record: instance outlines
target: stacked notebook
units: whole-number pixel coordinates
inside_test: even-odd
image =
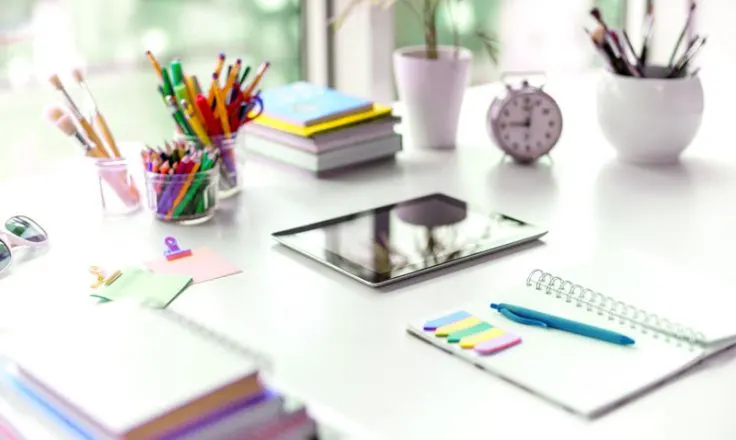
[[[264,91],[260,94],[264,105],[264,113],[246,128],[248,135],[245,142],[245,150],[256,155],[319,175],[327,174],[370,162],[391,158],[402,149],[401,136],[395,133],[394,127],[397,122],[390,107],[377,104],[369,100],[348,95],[336,90],[305,82],[297,82],[284,86]]]
[[[9,362],[0,377],[0,387],[3,404],[0,432],[12,433],[2,438],[52,439],[213,439],[317,439],[317,427],[303,406],[287,405],[283,396],[265,387],[259,373],[264,361],[250,351],[168,310],[147,308],[123,300],[80,311],[78,316],[20,336],[7,352]]]
[[[553,271],[535,270],[519,275],[515,286],[505,289],[495,288],[482,299],[450,310],[444,310],[410,323],[408,332],[436,347],[493,374],[497,375],[571,411],[587,417],[595,417],[672,378],[696,364],[736,344],[736,322],[733,318],[736,301],[730,290],[705,277],[662,265],[657,260],[624,252],[621,257],[608,259],[616,264],[584,263]],[[507,318],[491,308],[491,303],[507,303],[621,333],[636,340],[634,345],[618,345],[562,331],[531,325],[524,325]]]

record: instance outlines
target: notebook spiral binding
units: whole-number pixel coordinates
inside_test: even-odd
[[[586,307],[587,311],[594,312],[601,316],[607,315],[610,321],[618,320],[619,324],[624,325],[628,324],[632,329],[637,329],[644,333],[651,332],[654,337],[663,336],[665,340],[669,342],[674,341],[680,344],[684,342],[692,347],[706,345],[705,337],[702,333],[626,303],[621,302],[616,299],[539,269],[534,269],[527,278],[526,283],[528,287],[534,286],[538,290],[544,290],[547,295],[555,294],[557,299],[564,299],[568,303],[574,303],[578,307]]]
[[[150,308],[155,312],[198,334],[206,337],[215,341],[229,351],[237,352],[246,357],[253,359],[256,364],[264,370],[268,371],[272,370],[272,363],[266,356],[222,334],[212,330],[193,320],[179,313],[175,312],[170,309]]]

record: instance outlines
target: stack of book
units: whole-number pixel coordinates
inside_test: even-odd
[[[10,362],[4,366],[0,380],[0,439],[111,439],[146,440],[150,439],[225,440],[311,440],[319,438],[318,428],[304,406],[290,404],[283,396],[264,386],[259,373],[263,362],[252,352],[168,310],[144,308],[121,301],[102,305],[53,327],[53,331],[25,332],[8,351]]]
[[[264,91],[260,94],[264,107],[263,113],[246,127],[245,150],[250,153],[322,176],[353,167],[360,164],[393,158],[402,148],[402,137],[393,130],[398,118],[392,116],[392,108],[328,88],[305,82],[298,82]]]

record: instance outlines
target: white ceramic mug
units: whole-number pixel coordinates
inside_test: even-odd
[[[663,164],[677,162],[681,154],[690,144],[701,126],[704,104],[703,90],[699,76],[687,76],[679,78],[665,78],[666,67],[652,66],[647,71],[647,77],[640,78],[617,75],[605,70],[597,88],[597,112],[599,124],[605,137],[616,150],[620,160],[631,163],[648,164]]]

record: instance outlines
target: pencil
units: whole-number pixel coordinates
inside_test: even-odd
[[[225,53],[220,53],[218,57],[217,63],[214,72],[217,75],[218,79],[223,69],[225,58]],[[207,99],[208,103],[211,108],[215,98],[214,91],[211,87]]]
[[[151,64],[158,75],[160,79],[163,79],[162,70],[161,66],[150,50],[147,50],[145,54]]]
[[[259,67],[255,77],[252,83],[247,87],[243,93],[246,99],[251,95],[256,88],[269,67],[271,63],[267,62],[263,62]]]
[[[224,96],[219,86],[217,74],[213,74],[213,78],[211,87],[215,95],[216,99],[217,111],[215,116],[219,116],[220,122],[225,136],[231,136],[231,131],[229,123],[227,116],[227,111],[225,105]]]

